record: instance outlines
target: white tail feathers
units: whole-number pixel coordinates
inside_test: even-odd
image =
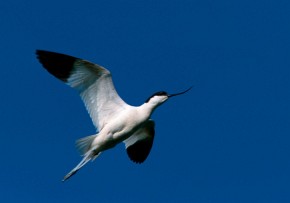
[[[82,155],[84,155],[90,150],[92,143],[97,136],[98,134],[94,135],[93,135],[82,138],[76,141],[76,146],[78,150],[79,150]]]

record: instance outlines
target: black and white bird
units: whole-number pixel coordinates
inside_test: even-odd
[[[104,151],[111,148],[124,141],[128,156],[134,163],[141,163],[145,161],[150,152],[153,142],[155,132],[154,127],[154,121],[149,118],[156,108],[171,97],[183,94],[190,90],[191,88],[176,94],[169,94],[163,91],[158,92],[149,97],[143,105],[137,107],[129,105],[121,99],[115,89],[110,72],[101,66],[85,60],[67,55],[43,50],[37,50],[36,55],[40,62],[47,71],[70,86],[78,91],[89,113],[93,123],[97,130],[97,134],[85,137],[76,141],[77,148],[81,151],[83,158],[80,163],[63,178],[63,182],[73,175],[88,162],[96,158]]]

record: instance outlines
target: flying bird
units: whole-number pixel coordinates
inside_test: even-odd
[[[147,99],[143,105],[139,106],[133,106],[129,105],[122,100],[116,91],[112,80],[111,73],[103,67],[83,59],[63,54],[41,50],[37,50],[36,53],[38,60],[47,71],[57,78],[78,91],[88,111],[94,125],[98,130],[96,134],[82,138],[76,141],[76,145],[83,157],[79,164],[63,177],[63,181],[67,180],[88,162],[95,159],[104,151],[109,149],[122,142],[124,143],[128,155],[131,160],[136,163],[141,163],[145,161],[151,150],[154,138],[155,131],[154,129],[155,125],[154,121],[150,119],[151,115],[155,109],[171,97],[183,94],[189,91],[191,87],[182,92],[174,94],[169,94],[164,91],[157,92]]]

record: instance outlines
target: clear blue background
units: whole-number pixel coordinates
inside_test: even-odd
[[[52,202],[136,202],[140,203],[157,202],[230,202],[290,202],[290,59],[290,1],[246,0],[241,1],[225,0],[152,0],[136,1],[120,0],[62,1],[58,0],[42,1],[24,1],[16,0],[0,2],[0,49],[1,53],[0,146],[0,201],[4,203],[17,202],[41,203]],[[74,146],[75,140],[94,133],[95,129],[76,91],[63,84],[44,70],[35,57],[35,49],[42,49],[64,53],[83,58],[104,66],[112,72],[115,85],[122,98],[131,105],[140,105],[154,92],[162,90],[174,93],[193,85],[193,89],[185,95],[171,99],[154,112],[153,118],[156,122],[156,138],[150,156],[143,165],[137,165],[128,160],[123,144],[104,153],[96,160],[85,167],[69,181],[62,183],[61,179],[81,158]]]

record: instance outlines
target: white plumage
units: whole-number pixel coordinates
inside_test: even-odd
[[[154,135],[154,121],[149,118],[153,111],[170,97],[182,94],[188,91],[190,88],[183,92],[170,95],[163,91],[154,94],[142,105],[137,107],[128,105],[119,96],[115,89],[110,72],[103,67],[85,60],[67,55],[37,49],[36,53],[40,62],[47,71],[70,86],[78,91],[89,113],[93,123],[98,130],[97,134],[85,137],[77,141],[77,146],[82,153],[84,157],[80,163],[64,177],[63,181],[67,179],[77,172],[84,165],[91,160],[96,158],[102,152],[113,147],[120,142],[124,142],[128,156],[133,161],[137,163],[141,163],[145,161],[150,152],[153,143]]]

